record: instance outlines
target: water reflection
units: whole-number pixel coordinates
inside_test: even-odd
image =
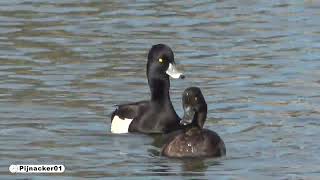
[[[187,177],[188,173],[192,173],[195,172],[199,173],[204,172],[207,170],[208,166],[209,165],[205,164],[204,159],[199,159],[195,158],[197,159],[188,159],[182,160],[182,170]]]

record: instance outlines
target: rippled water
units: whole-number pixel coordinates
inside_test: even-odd
[[[320,50],[320,2],[316,0],[269,1],[235,0],[198,1],[137,1],[49,0],[12,0],[0,2],[0,158],[0,179],[16,178],[53,179],[57,177],[49,174],[10,174],[8,170],[9,164],[65,164],[66,172],[57,176],[67,179],[87,178],[136,179],[320,179],[320,114],[319,110],[320,104]],[[181,95],[186,86],[200,86],[210,108],[205,127],[219,133],[226,143],[227,157],[218,159],[180,160],[160,157],[156,140],[146,135],[110,135],[110,114],[114,104],[147,99],[149,91],[145,75],[146,54],[151,45],[164,42],[173,48],[177,62],[187,75],[187,80],[171,80],[171,97],[178,115],[182,116]]]

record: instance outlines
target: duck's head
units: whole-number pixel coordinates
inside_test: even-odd
[[[179,78],[182,79],[185,77],[182,73],[177,70],[175,64],[173,50],[172,52],[171,48],[166,45],[162,44],[156,44],[158,45],[153,45],[148,54],[147,71],[147,75],[149,79],[168,79],[170,75],[170,77],[177,79]]]
[[[207,111],[207,105],[200,88],[196,87],[188,87],[184,92],[182,98],[182,102],[184,111],[184,115],[181,121],[180,120],[180,124],[185,125],[192,123],[192,125],[195,125],[201,128],[202,128],[206,119]]]

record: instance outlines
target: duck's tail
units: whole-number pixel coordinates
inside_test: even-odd
[[[113,120],[115,115],[116,115],[119,108],[119,105],[116,104],[112,106],[117,108],[111,113],[111,123],[112,121]]]

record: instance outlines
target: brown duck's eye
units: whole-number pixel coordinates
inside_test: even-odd
[[[195,97],[194,100],[197,101],[198,99],[199,98]]]
[[[161,63],[163,63],[165,61],[161,58],[160,58],[157,60]]]

